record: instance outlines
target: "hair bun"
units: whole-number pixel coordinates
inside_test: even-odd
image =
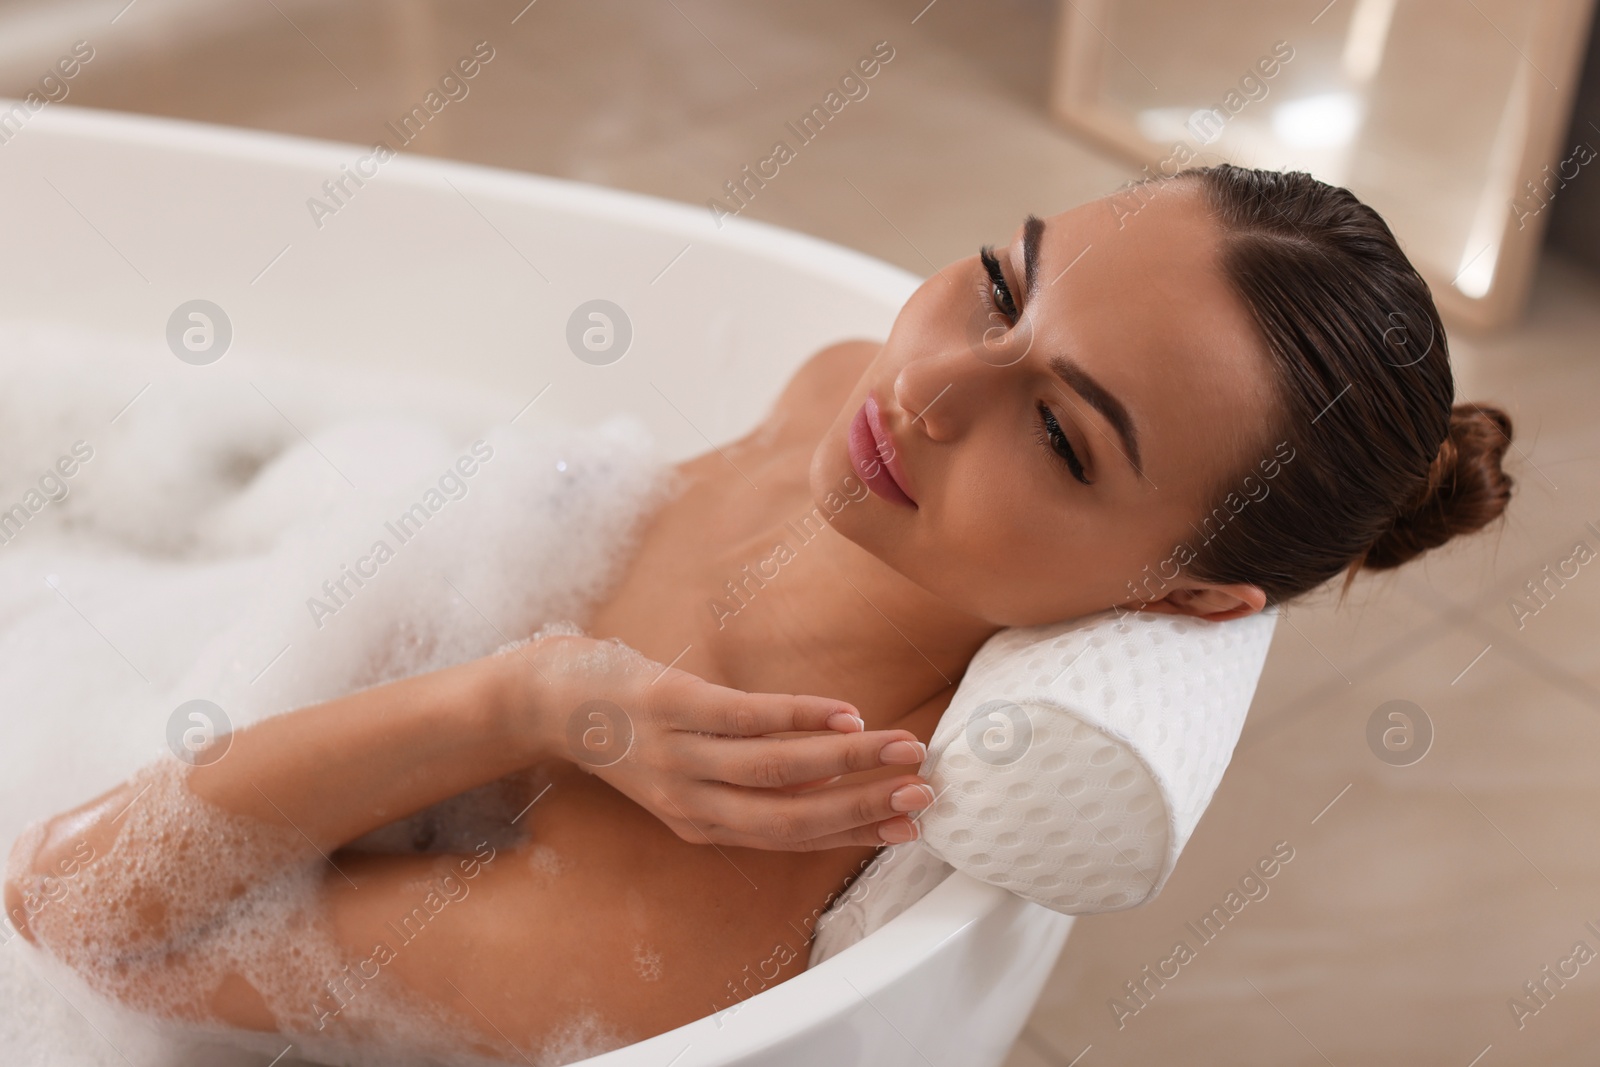
[[[1396,567],[1458,535],[1475,532],[1502,515],[1510,499],[1514,481],[1502,468],[1502,459],[1511,442],[1512,424],[1508,414],[1495,406],[1456,403],[1451,410],[1448,433],[1428,472],[1426,484],[1410,507],[1398,514],[1390,527],[1372,544],[1360,565],[1372,570]]]

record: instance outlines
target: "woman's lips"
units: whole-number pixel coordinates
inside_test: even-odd
[[[848,448],[853,466],[871,491],[892,502],[915,508],[917,504],[906,488],[905,472],[897,454],[893,440],[883,423],[876,398],[870,392],[865,402],[853,418],[848,437]]]

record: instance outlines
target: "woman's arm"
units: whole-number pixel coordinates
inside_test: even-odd
[[[229,746],[220,759],[192,767],[164,760],[87,803],[31,828],[13,846],[5,888],[5,911],[20,934],[66,958],[80,951],[124,960],[186,942],[207,928],[243,891],[291,871],[326,868],[333,850],[369,831],[543,759],[541,733],[512,729],[505,702],[510,676],[502,659],[488,657],[278,715],[217,740]],[[95,945],[82,941],[92,927]]]
[[[544,732],[519,728],[508,713],[509,674],[505,657],[488,657],[376,687],[269,719],[236,733],[224,758],[191,769],[187,785],[195,795],[231,813],[294,829],[316,852],[326,854],[376,828],[551,757]]]
[[[884,755],[890,741],[916,741],[910,730],[870,731],[828,723],[849,706],[822,698],[738,693],[656,665],[614,642],[558,635],[497,655],[379,686],[270,718],[226,736],[226,755],[200,766],[160,765],[29,832],[13,848],[5,890],[5,908],[19,932],[34,942],[51,925],[33,922],[52,881],[83,897],[78,870],[112,851],[126,832],[153,838],[124,841],[122,852],[149,860],[99,882],[98,893],[50,915],[95,909],[102,956],[154,951],[205,930],[241,891],[292,869],[325,868],[334,849],[441,801],[551,758],[572,759],[649,809],[687,840],[794,849],[882,843],[875,823],[910,823],[890,797],[897,787],[921,782],[914,774],[791,793],[786,788],[885,764],[921,762],[920,751]],[[568,736],[573,716],[606,697],[628,725],[628,745],[617,755],[573,751],[594,731]],[[203,815],[213,840],[165,832],[170,823]],[[228,887],[190,875],[214,866],[227,871]],[[766,736],[789,730],[821,735],[781,740]]]
[[[381,972],[406,976],[362,992],[350,1006],[358,1015],[426,990],[407,1010],[422,1019],[425,1006],[515,983],[535,984],[529,961],[561,958],[564,924],[521,923],[523,941],[505,941],[537,894],[566,892],[560,879],[543,888],[533,868],[520,861],[487,882],[476,871],[502,869],[486,844],[477,857],[367,856],[334,850],[372,830],[507,774],[559,756],[598,774],[589,755],[569,752],[567,703],[598,693],[628,705],[638,728],[627,757],[609,765],[621,778],[695,818],[675,828],[681,835],[771,826],[771,804],[784,809],[783,831],[806,839],[893,815],[889,794],[913,775],[789,794],[775,789],[874,765],[885,742],[916,737],[908,730],[826,733],[826,720],[840,705],[820,698],[740,694],[675,671],[638,674],[649,662],[611,642],[566,638],[372,688],[236,730],[223,757],[199,767],[164,758],[105,794],[28,830],[11,851],[4,903],[16,929],[115,1001],[160,1017],[290,1033],[325,1033],[334,1014],[342,1034],[364,1042],[385,1035],[383,1023],[359,1023],[329,991]],[[534,968],[551,989],[509,1017],[486,1005],[497,1027],[533,1033],[559,1007],[560,968]],[[469,907],[449,906],[440,934],[412,943],[407,932],[468,886],[501,886]],[[658,992],[617,985],[632,1014],[657,1010]],[[822,735],[783,740],[729,733],[797,730]],[[451,864],[456,882],[429,896],[426,882],[443,876],[441,864]],[[406,940],[396,963],[374,948],[375,940]],[[688,987],[671,1009],[693,1018]],[[564,897],[547,900],[557,913],[581,903]],[[629,974],[629,946],[620,946],[617,966]],[[617,893],[631,892],[631,877],[619,871]],[[451,1018],[475,1018],[463,1002]],[[449,1018],[428,1023],[443,1033]]]

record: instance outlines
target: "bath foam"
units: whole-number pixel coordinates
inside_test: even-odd
[[[411,478],[419,462],[494,419],[506,400],[478,387],[387,373],[381,389],[373,389],[371,374],[280,358],[241,361],[242,350],[205,369],[179,364],[163,346],[56,324],[0,321],[0,502],[15,503],[79,439],[95,453],[65,480],[66,496],[29,515],[17,540],[0,549],[63,539],[168,559],[217,559],[267,551],[289,528],[314,529],[322,517],[352,497],[351,481],[364,491],[385,490]],[[307,449],[302,433],[318,445]]]
[[[317,702],[350,690],[433,670],[524,643],[527,634],[582,633],[577,623],[609,586],[632,546],[641,521],[674,487],[652,456],[649,440],[636,423],[616,418],[592,430],[526,431],[501,425],[483,436],[493,455],[481,463],[465,494],[434,515],[383,567],[319,628],[303,602],[330,571],[330,561],[346,560],[404,504],[417,499],[417,485],[337,514],[313,537],[291,537],[281,551],[281,575],[248,615],[248,631],[226,635],[196,669],[200,687],[230,711],[236,724]],[[430,847],[452,847],[484,825],[483,812],[495,810],[494,782],[368,835],[364,843],[386,831],[433,834]],[[542,1067],[594,1055],[625,1043],[600,1016],[591,1014],[570,1019],[544,1050],[520,1049]],[[333,1063],[389,1063],[379,1039],[396,1013],[426,1018],[401,1001],[368,1002],[373,1039],[345,1045],[306,1046],[308,1058]],[[598,669],[650,662],[618,642],[585,653]],[[449,1052],[459,1041],[436,1048],[438,1063],[466,1067],[479,1061]],[[252,680],[250,665],[267,662],[273,649],[291,647],[266,675]],[[263,655],[240,656],[240,648],[258,648]]]
[[[405,941],[385,941],[391,951],[372,957],[340,949],[316,904],[319,888],[335,875],[295,829],[226,812],[186,789],[190,766],[167,759],[139,771],[122,791],[131,799],[116,839],[30,914],[30,927],[46,949],[18,941],[36,972],[84,1015],[117,1051],[117,1061],[144,1067],[243,1063],[242,1050],[276,1057],[293,1044],[297,1057],[280,1062],[370,1067],[503,1067],[508,1061],[555,1067],[628,1043],[596,1013],[578,1013],[535,1048],[508,1049],[476,1019],[418,997],[393,973],[360,974],[362,960],[387,963],[405,952]],[[203,1006],[224,979],[242,979],[258,992],[280,1033],[247,1032],[208,1019]],[[45,878],[25,872],[44,833],[36,826],[19,839],[7,874],[32,894],[43,894]],[[178,937],[146,934],[152,911],[172,913],[180,901],[192,932]],[[419,898],[447,878],[485,877],[493,861],[475,875],[459,875],[444,856],[434,877],[412,881]],[[210,857],[225,850],[235,863],[224,871]],[[130,842],[164,840],[166,849],[135,849]],[[458,905],[470,897],[469,889],[450,896]]]
[[[539,1049],[521,1048],[511,1055],[476,1024],[412,994],[396,977],[351,972],[360,961],[339,949],[315,904],[320,886],[332,877],[325,861],[295,830],[222,811],[186,789],[189,766],[167,758],[137,772],[106,804],[123,824],[116,839],[60,885],[26,871],[43,838],[43,824],[34,824],[15,844],[9,873],[29,897],[29,926],[49,952],[26,952],[37,974],[60,990],[75,982],[72,1001],[114,1044],[120,1061],[174,1067],[186,1050],[211,1043],[209,1062],[240,1062],[236,1048],[276,1056],[291,1042],[303,1061],[366,1067],[475,1067],[516,1061],[551,1067],[617,1048],[628,1041],[595,1012],[571,1017]],[[208,1022],[198,1009],[228,976],[239,976],[258,992],[282,1032],[263,1035]],[[164,942],[148,933],[150,913],[174,913],[179,903],[195,933]],[[130,848],[129,841],[163,841],[163,849]],[[626,648],[627,665],[651,662]],[[220,853],[231,858],[226,871],[210,860]],[[90,901],[98,902],[101,920],[88,920]],[[463,805],[471,792],[437,806]]]
[[[42,876],[21,873],[41,835],[34,831],[20,841],[11,872],[27,893],[45,900],[30,916],[30,926],[51,957],[41,974],[64,966],[95,996],[90,1010],[113,1005],[104,1017],[120,1032],[134,1025],[181,1046],[210,1038],[276,1055],[292,1042],[303,1059],[352,1067],[472,1067],[509,1062],[507,1051],[472,1017],[427,1001],[381,967],[405,952],[405,941],[387,938],[382,954],[353,956],[338,946],[316,903],[321,885],[337,877],[294,828],[232,814],[194,795],[185,784],[192,767],[167,759],[138,772],[123,791],[130,797],[117,838],[48,897]],[[256,991],[281,1032],[252,1036],[207,1019],[204,1004],[226,979],[243,979]],[[540,1067],[564,1063],[575,1041],[604,1042],[608,1032],[596,1017],[573,1019],[549,1043],[557,1050],[534,1061]],[[174,914],[180,883],[187,934],[177,938],[159,926],[149,934],[150,914]],[[161,849],[136,848],[135,841],[161,841]],[[465,902],[470,888],[448,898]],[[475,876],[492,870],[492,859]]]
[[[555,878],[573,866],[574,861],[566,858],[557,850],[546,844],[533,845],[529,851],[529,864],[532,869],[545,876]]]
[[[370,390],[370,376],[331,376],[305,367],[252,366],[249,381],[222,366],[169,373],[170,359],[122,341],[24,337],[0,323],[0,377],[17,388],[0,391],[0,439],[43,451],[0,449],[0,484],[32,484],[60,438],[74,439],[83,425],[112,425],[115,432],[70,481],[70,496],[43,509],[0,555],[6,658],[0,672],[30,711],[0,723],[0,762],[7,770],[0,830],[10,839],[25,821],[77,804],[159,754],[167,762],[164,720],[180,701],[202,696],[223,703],[235,727],[350,690],[485,654],[557,618],[580,619],[613,578],[643,517],[669,492],[642,427],[623,418],[594,429],[480,429],[506,406],[503,395],[476,404],[462,387],[415,393],[408,402],[427,422],[396,417],[403,389]],[[229,1065],[270,1060],[285,1048],[275,1036],[158,1025],[102,1000],[66,966],[0,928],[10,961],[0,961],[0,1059],[10,1065],[99,1064]],[[403,506],[409,506],[479,436],[497,453],[472,476],[466,496],[450,500],[319,633],[310,627],[304,601]],[[623,1043],[593,1014],[575,1016],[544,1050],[522,1049],[540,1063],[567,1062]],[[313,884],[280,879],[233,909],[286,922],[285,897],[302,900]],[[111,1044],[83,1021],[78,1009],[127,1024]],[[76,606],[83,608],[112,643],[87,647]],[[328,1047],[329,1062],[392,1062],[391,1058]],[[450,818],[450,805],[489,799],[463,796],[442,805],[443,835],[479,818]],[[262,394],[285,405],[311,442],[302,440]],[[340,422],[353,397],[372,410],[358,420]],[[244,457],[217,474],[216,455]],[[441,1063],[478,1063],[462,1050]],[[355,491],[329,466],[329,458],[360,487]],[[59,593],[40,579],[59,571]],[[267,1059],[244,1059],[237,1049],[252,1048]],[[176,436],[162,422],[185,424]]]
[[[647,516],[675,487],[651,456],[651,443],[640,423],[616,417],[592,429],[526,430],[501,424],[478,436],[483,458],[458,499],[451,500],[402,540],[395,522],[439,478],[437,471],[393,492],[357,500],[324,519],[315,532],[291,532],[278,547],[274,577],[233,632],[223,635],[199,657],[184,684],[226,708],[236,724],[493,653],[560,619],[582,619],[615,580]],[[351,568],[379,542],[391,549],[392,557],[364,579]],[[463,446],[437,470],[446,471],[470,452]],[[313,605],[336,605],[331,617]]]
[[[647,670],[654,674],[664,669],[663,665],[650,659],[616,638],[607,638],[579,650],[565,651],[558,646],[543,654],[556,656],[562,669],[576,673],[615,675],[627,670]],[[497,654],[513,653],[542,638],[568,636],[589,637],[582,627],[572,620],[557,620],[543,626],[527,639],[504,646]]]

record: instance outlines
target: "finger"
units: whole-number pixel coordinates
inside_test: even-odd
[[[920,837],[919,812],[879,823],[792,844],[783,844],[755,836],[727,833],[728,839],[718,843],[739,847],[759,848],[774,851],[810,852],[843,847],[879,847],[910,842]],[[887,834],[895,840],[885,840],[884,828],[897,825],[900,829]]]
[[[844,775],[840,774],[826,778],[792,785],[776,786],[774,790],[780,792],[795,793],[804,792],[829,785],[841,779]]]
[[[660,713],[667,724],[677,729],[733,736],[751,737],[784,732],[851,731],[860,732],[864,726],[858,711],[849,703],[831,698],[777,694],[752,694],[697,680],[672,694]],[[862,724],[859,729],[849,722],[851,717]],[[830,722],[831,717],[841,712],[846,714]]]
[[[845,705],[846,710],[842,709],[829,715],[825,721],[827,727],[842,733],[861,732],[866,730],[865,722],[858,712]]]
[[[685,736],[682,765],[698,778],[754,788],[775,788],[820,780],[837,775],[898,764],[913,767],[923,763],[927,749],[909,730],[883,730],[860,733],[813,735],[781,739],[755,737]]]
[[[834,786],[803,794],[787,794],[708,782],[709,790],[702,798],[703,810],[718,811],[717,824],[728,831],[768,843],[754,846],[792,850],[807,842],[847,833],[928,808],[935,798],[933,788],[914,774]],[[862,843],[886,843],[880,839],[862,838]]]
[[[864,846],[880,847],[886,845],[905,844],[920,838],[919,812],[911,816],[898,816],[894,819],[801,843],[791,850],[796,851],[819,851],[841,847]],[[885,830],[888,826],[902,828],[888,833],[895,840],[885,840]]]

